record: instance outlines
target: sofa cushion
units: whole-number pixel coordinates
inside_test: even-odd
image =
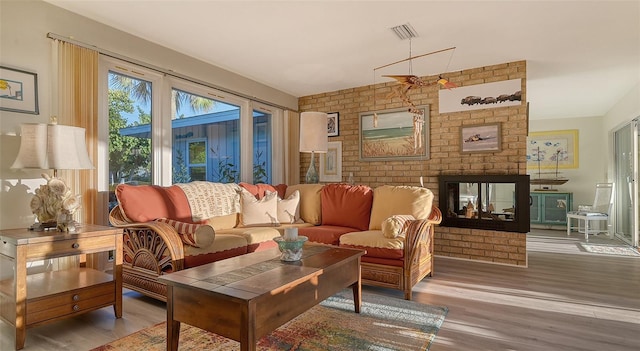
[[[181,188],[177,186],[164,187],[153,185],[137,185],[119,184],[114,191],[122,214],[128,222],[138,222],[142,223],[154,220],[160,218],[168,218],[187,223],[193,223],[190,207],[187,198]]]
[[[420,187],[406,186],[390,186],[386,185],[375,188],[373,192],[373,202],[369,226],[368,230],[381,230],[381,224],[387,218],[394,215],[411,215],[417,219],[427,219],[431,211],[433,199],[433,193],[428,189]]]
[[[325,225],[320,226],[304,227],[298,229],[299,235],[307,236],[309,241],[314,242],[333,245],[339,245],[340,241],[340,237],[346,233],[357,231],[357,229],[350,227],[345,227]]]
[[[299,228],[297,229],[309,227],[314,227],[314,225],[310,223],[300,222],[301,223],[287,224],[280,224],[280,226],[274,227],[272,227],[278,231],[280,236],[284,236],[284,232],[286,228]]]
[[[248,245],[271,241],[276,237],[280,236],[280,232],[274,227],[237,227],[239,228],[228,229],[220,232],[219,234],[231,234],[244,237]]]
[[[298,190],[295,190],[289,197],[284,199],[278,198],[277,203],[277,219],[280,224],[290,224],[297,223],[301,222],[300,215],[300,194]]]
[[[364,256],[372,257],[376,257],[394,259],[402,258],[404,255],[404,237],[399,237],[390,239],[385,237],[380,230],[371,230],[367,231],[364,231],[348,233],[341,236],[339,240],[340,246],[362,249],[366,250],[368,252]]]
[[[241,195],[241,213],[240,217],[242,226],[263,225],[269,225],[273,226],[278,225],[277,216],[277,192],[268,192],[262,199],[258,200],[250,193],[243,188]]]
[[[238,225],[238,221],[239,213],[232,214],[212,217],[206,220],[204,223],[209,225],[213,227],[216,232],[222,230],[234,228]]]
[[[243,236],[230,234],[222,234],[218,233],[215,238],[214,242],[210,245],[206,247],[197,248],[189,245],[184,246],[184,262],[185,268],[189,268],[224,259],[241,255],[248,253],[248,244],[246,240]]]
[[[384,237],[392,239],[397,237],[401,235],[406,229],[408,222],[416,219],[411,215],[395,215],[390,217],[389,217],[383,221],[381,226],[382,232]]]
[[[300,217],[304,222],[316,225],[321,224],[321,191],[324,185],[320,184],[298,184],[298,185],[287,186],[285,198],[287,198],[297,190],[300,192]]]
[[[355,228],[359,230],[367,230],[369,226],[371,209],[373,198],[373,193],[371,188],[365,185],[333,184],[328,184],[323,187],[321,193],[322,225],[329,225]]]
[[[266,192],[277,192],[280,198],[284,198],[286,194],[287,185],[285,184],[272,185],[259,183],[260,184],[253,184],[242,182],[241,181],[238,185],[248,191],[252,194],[258,199],[260,199],[264,196]]]

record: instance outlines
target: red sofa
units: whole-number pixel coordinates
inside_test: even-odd
[[[203,182],[194,182],[187,184],[177,184],[170,187],[119,185],[116,189],[118,204],[110,213],[110,223],[124,229],[123,286],[161,300],[166,300],[166,287],[156,279],[162,274],[277,246],[272,239],[282,234],[285,228],[295,226],[310,242],[359,248],[368,251],[362,258],[362,283],[399,289],[405,291],[405,298],[410,299],[412,286],[433,272],[433,225],[440,223],[441,215],[437,207],[432,207],[433,195],[428,189],[417,187],[385,186],[374,189],[364,185],[326,184],[277,185],[226,184]],[[269,192],[278,193],[277,208],[295,205],[295,216],[290,206],[289,217],[275,219],[276,215],[263,218],[251,218],[265,212],[261,206],[272,206],[275,200]],[[385,237],[381,223],[390,220],[395,215],[407,215],[409,220],[404,224],[400,235]],[[251,212],[254,205],[259,210]]]

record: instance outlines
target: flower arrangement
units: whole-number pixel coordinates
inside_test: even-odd
[[[43,178],[47,180],[47,184],[41,186],[35,190],[35,194],[30,203],[31,212],[34,213],[41,224],[48,224],[57,223],[58,230],[67,231],[72,229],[68,226],[73,225],[72,217],[80,207],[80,195],[72,195],[70,188],[61,179],[44,174],[42,174]]]

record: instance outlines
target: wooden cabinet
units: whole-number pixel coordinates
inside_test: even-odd
[[[113,305],[116,318],[122,317],[122,252],[123,238],[121,229],[94,225],[83,225],[74,233],[51,231],[38,232],[22,229],[4,230],[0,231],[0,260],[4,268],[0,273],[0,317],[15,327],[16,333],[15,344],[16,350],[24,348],[27,328],[80,314],[100,308]],[[87,262],[84,267],[73,268],[34,274],[27,274],[27,266],[29,262],[77,255],[88,254]],[[113,275],[97,269],[98,263],[91,255],[114,250]]]
[[[531,192],[530,222],[533,224],[566,226],[567,223],[566,213],[572,209],[572,193],[566,192],[557,192]]]

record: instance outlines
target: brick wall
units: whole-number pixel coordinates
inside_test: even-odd
[[[430,159],[426,160],[409,160],[364,162],[359,160],[359,113],[405,107],[399,98],[389,99],[385,98],[396,83],[388,82],[372,85],[301,97],[299,101],[300,111],[339,112],[339,136],[330,137],[328,141],[342,141],[342,175],[344,182],[352,172],[356,183],[375,187],[386,184],[395,185],[419,185],[419,177],[423,177],[425,186],[434,192],[436,203],[438,199],[438,176],[442,174],[526,174],[526,139],[528,132],[528,122],[526,102],[526,61],[513,62],[448,73],[444,76],[459,87],[513,79],[522,79],[522,105],[442,114],[438,114],[438,86],[433,85],[409,91],[410,97],[416,105],[430,105],[429,128]],[[437,226],[435,240],[435,254],[465,259],[488,261],[522,266],[527,264],[526,245],[526,234],[518,233],[446,227]],[[461,154],[460,135],[460,126],[500,122],[502,127],[501,151],[494,153]],[[310,161],[310,154],[302,153],[300,175],[303,180]],[[428,82],[437,80],[437,76],[421,77]]]

